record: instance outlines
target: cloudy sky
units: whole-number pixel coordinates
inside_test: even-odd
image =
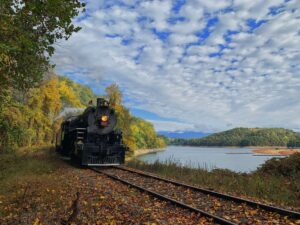
[[[75,23],[82,27],[81,31],[73,36],[68,42],[60,42],[57,46],[57,51],[53,60],[56,65],[57,72],[68,76],[76,81],[90,85],[96,93],[101,93],[105,85],[115,82],[121,87],[126,105],[134,114],[153,122],[158,131],[186,131],[190,130],[206,132],[222,131],[235,127],[282,127],[300,130],[300,0],[152,0],[125,0],[121,1],[87,0],[87,11],[75,19]]]

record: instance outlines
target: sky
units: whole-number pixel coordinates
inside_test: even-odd
[[[67,41],[62,41],[57,44],[53,61],[56,65],[57,72],[89,86],[98,93],[103,93],[103,87],[115,82],[120,86],[124,96],[124,102],[133,114],[152,122],[157,131],[198,131],[211,133],[230,129],[236,127],[281,127],[300,130],[300,0],[294,0],[151,0],[125,0],[121,1],[87,0],[86,12],[74,19],[74,23],[82,27],[81,31],[75,34]]]

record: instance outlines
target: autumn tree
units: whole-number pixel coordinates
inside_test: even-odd
[[[115,83],[112,84],[105,89],[106,92],[111,104],[117,106],[121,106],[122,100],[122,94],[120,90],[118,85]]]
[[[54,52],[54,45],[57,40],[63,39],[67,39],[75,32],[79,31],[80,28],[73,25],[71,20],[84,9],[84,4],[77,0],[53,0],[49,1],[39,0],[0,0],[0,103],[0,134],[1,138],[0,142],[0,146],[13,146],[12,142],[20,144],[25,131],[29,131],[23,126],[25,119],[20,115],[25,115],[27,112],[24,106],[29,88],[38,86],[43,77],[43,74],[51,68],[50,59]],[[21,102],[16,96],[23,97]],[[22,93],[19,91],[27,91]]]
[[[105,89],[108,98],[112,107],[114,107],[116,114],[118,118],[117,123],[117,129],[119,129],[122,131],[124,140],[127,145],[132,149],[134,146],[131,136],[130,128],[131,116],[129,110],[125,108],[122,104],[122,94],[117,84],[113,83]]]
[[[111,103],[114,107],[116,111],[118,119],[117,127],[123,132],[123,136],[125,144],[132,150],[139,149],[151,148],[164,147],[165,143],[163,139],[159,138],[156,133],[153,126],[150,122],[147,122],[141,118],[133,117],[127,108],[123,106],[122,101],[122,94],[117,84],[112,84],[106,88],[107,97],[109,98]]]

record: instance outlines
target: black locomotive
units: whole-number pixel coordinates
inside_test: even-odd
[[[81,115],[72,117],[66,120],[62,123],[60,131],[57,135],[56,146],[57,151],[63,155],[71,157],[71,160],[77,162],[81,165],[88,166],[97,166],[118,165],[124,163],[126,147],[122,142],[122,133],[115,129],[117,121],[116,115],[114,109],[110,105],[108,101],[102,98],[97,98],[97,107],[91,106],[87,107]]]

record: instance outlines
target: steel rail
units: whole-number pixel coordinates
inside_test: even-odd
[[[127,185],[135,188],[146,193],[148,193],[156,197],[161,200],[169,202],[175,205],[201,214],[212,219],[215,222],[222,225],[237,225],[237,224],[230,221],[204,211],[176,200],[172,198],[170,198],[159,193],[149,190],[138,185],[132,183],[120,178],[120,177],[107,173],[102,170],[98,170],[94,168],[91,168],[94,172],[103,174],[107,176],[108,177],[123,183]]]
[[[275,212],[282,215],[288,216],[291,218],[299,219],[300,217],[300,212],[290,210],[265,204],[241,198],[226,194],[224,194],[214,191],[187,184],[177,181],[165,178],[163,178],[159,176],[141,171],[123,166],[115,166],[112,168],[116,168],[119,169],[133,173],[135,173],[145,177],[148,177],[167,182],[171,183],[175,185],[184,187],[192,189],[196,191],[197,191],[224,199],[229,200],[240,203],[244,203],[250,206],[263,209],[267,211]]]

